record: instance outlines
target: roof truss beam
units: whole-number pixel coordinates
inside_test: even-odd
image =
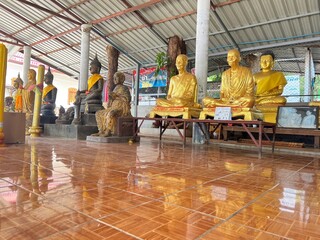
[[[25,0],[17,0],[20,2],[26,5],[28,5],[41,11],[42,11],[46,12],[54,16],[65,20],[73,23],[77,25],[81,25],[81,23],[72,19],[55,12],[36,4]]]

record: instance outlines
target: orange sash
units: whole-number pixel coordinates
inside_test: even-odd
[[[88,91],[90,91],[90,90],[98,80],[102,78],[103,77],[99,74],[93,74],[88,80]]]

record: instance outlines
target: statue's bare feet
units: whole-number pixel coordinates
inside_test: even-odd
[[[105,133],[101,133],[100,136],[103,137],[108,137],[112,136],[111,131],[106,131]]]

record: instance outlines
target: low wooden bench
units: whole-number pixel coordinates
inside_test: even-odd
[[[188,123],[194,123],[198,125],[203,134],[208,144],[210,140],[210,136],[208,132],[210,125],[213,125],[213,133],[222,126],[229,125],[231,124],[237,126],[247,133],[258,149],[259,157],[260,158],[262,154],[262,140],[263,134],[271,143],[271,141],[267,134],[266,129],[272,129],[273,136],[272,143],[272,152],[274,149],[274,143],[276,131],[276,127],[274,123],[267,123],[262,121],[254,120],[250,121],[240,120],[222,120],[202,119],[204,120],[196,119],[167,118],[155,118],[137,117],[133,117],[133,139],[138,135],[140,128],[145,121],[160,121],[159,130],[159,137],[161,141],[162,136],[168,127],[170,125],[174,126],[183,142],[184,147],[186,143],[186,131]],[[253,125],[257,125],[257,128],[259,135],[257,140],[249,128]],[[179,130],[178,124],[182,124],[183,128]]]
[[[307,136],[313,136],[314,138],[314,148],[319,148],[320,146],[320,130],[310,129],[298,129],[280,128],[276,128],[276,134],[290,135]],[[228,133],[231,132],[246,132],[244,129],[238,126],[234,125],[230,126],[224,125],[222,129],[223,136],[224,140],[228,140]],[[258,127],[249,127],[249,130],[252,132],[258,133],[259,131],[260,130],[256,128]],[[272,128],[265,128],[265,132],[271,134],[272,134]]]

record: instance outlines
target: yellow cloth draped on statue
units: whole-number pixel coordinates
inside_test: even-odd
[[[43,90],[43,91],[42,99],[44,99],[47,94],[55,88],[55,86],[51,85],[47,85]]]
[[[88,91],[90,91],[91,87],[94,86],[95,83],[102,78],[104,78],[99,74],[93,74],[88,80]]]
[[[22,112],[23,110],[22,92],[21,88],[20,90],[19,88],[16,92],[14,99],[15,107],[15,112]]]
[[[284,105],[286,102],[286,98],[281,95],[285,86],[287,82],[283,73],[277,71],[273,71],[275,57],[272,51],[266,51],[261,54],[260,58],[260,62],[261,72],[254,74],[254,79],[256,86],[256,98],[255,100],[256,108],[262,112],[264,121],[269,122],[275,123],[277,114],[278,106]]]
[[[257,86],[256,91],[256,104],[259,105],[268,103],[272,104],[285,103],[286,101],[285,97],[280,96],[283,90],[283,88],[287,83],[287,82],[283,73],[281,72],[274,71],[270,71],[268,72],[260,72],[254,75],[255,82]]]

